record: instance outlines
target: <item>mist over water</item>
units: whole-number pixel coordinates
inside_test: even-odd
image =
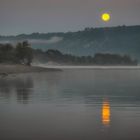
[[[103,140],[139,140],[140,136],[139,132],[140,126],[140,93],[140,70],[119,70],[103,69],[99,70],[93,69],[64,69],[60,72],[53,72],[33,74],[25,74],[11,75],[5,78],[0,78],[0,133],[0,139],[5,140],[32,140],[30,139],[39,140],[59,140],[57,139],[66,140]]]
[[[61,64],[54,62],[53,62],[43,63],[45,64],[35,61],[32,63],[32,66],[35,66],[47,68],[52,68],[63,69],[61,70],[66,69],[84,69],[88,70],[86,69],[97,70],[105,70],[103,69],[108,70],[106,69],[110,70],[114,70],[112,69],[117,70],[117,69],[120,70],[126,70],[124,69],[129,70],[139,70],[140,68],[139,64],[138,66],[124,66],[120,65],[122,66],[117,65],[115,66],[111,65],[113,66],[105,65],[106,66],[100,65],[85,65],[87,66],[83,65],[78,65],[80,66],[76,65],[71,65]]]

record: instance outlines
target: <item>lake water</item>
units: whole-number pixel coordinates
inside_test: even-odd
[[[66,69],[61,72],[51,72],[45,73],[10,75],[7,77],[0,78],[0,140],[140,140],[140,70],[111,70],[79,69]]]

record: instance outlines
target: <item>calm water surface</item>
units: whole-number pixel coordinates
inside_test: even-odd
[[[11,75],[4,78],[0,78],[0,140],[140,140],[140,70],[105,70],[67,69],[61,72],[55,72],[32,74],[27,74]]]

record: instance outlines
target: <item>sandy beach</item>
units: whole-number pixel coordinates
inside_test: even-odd
[[[57,71],[61,71],[61,69],[57,68],[45,68],[37,66],[30,66],[20,65],[6,64],[0,64],[0,75],[5,75],[19,73],[23,73],[38,72],[46,72]]]

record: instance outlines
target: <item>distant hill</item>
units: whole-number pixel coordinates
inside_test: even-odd
[[[132,58],[140,60],[140,26],[119,26],[117,27],[96,28],[85,28],[85,30],[81,31],[74,32],[60,33],[38,33],[28,34],[30,35],[23,34],[15,36],[0,36],[0,42],[2,43],[11,42],[15,43],[19,41],[28,40],[31,44],[33,48],[37,48],[45,50],[52,49],[56,49],[64,53],[81,56],[86,56],[90,55],[92,56],[96,53],[109,53],[126,54],[130,55]]]

